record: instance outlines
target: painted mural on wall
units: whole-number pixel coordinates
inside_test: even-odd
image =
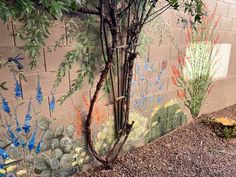
[[[172,99],[166,103],[162,103],[162,97],[158,94],[163,88],[163,84],[162,77],[166,71],[166,62],[162,63],[158,73],[158,67],[146,61],[144,63],[138,64],[136,68],[137,73],[136,79],[133,83],[134,91],[132,94],[132,108],[130,114],[130,122],[135,121],[134,126],[129,136],[127,141],[124,146],[124,150],[128,150],[134,147],[140,146],[144,144],[152,141],[168,133],[182,125],[187,122],[187,118],[186,114],[182,111],[176,99]],[[106,154],[111,147],[115,140],[114,124],[113,117],[109,117],[105,123],[100,126],[97,131],[95,138],[95,148],[101,155]],[[150,77],[154,77],[156,82],[151,82]],[[149,95],[150,90],[155,90],[153,95],[153,92]],[[100,115],[99,110],[96,114]],[[95,118],[98,116],[94,114]]]
[[[13,74],[13,78],[15,83],[14,93],[16,105],[10,104],[7,99],[1,93],[1,109],[0,114],[2,130],[1,131],[2,137],[0,141],[0,172],[1,176],[11,175],[14,176],[29,176],[33,174],[37,174],[45,176],[60,175],[68,176],[73,173],[80,171],[83,166],[89,163],[93,160],[83,140],[83,117],[82,113],[78,112],[78,118],[80,121],[76,124],[65,127],[61,125],[52,130],[50,119],[44,117],[40,111],[40,107],[44,99],[43,92],[40,81],[40,74],[38,77],[34,95],[31,97],[30,101],[26,103],[22,100],[23,94],[21,84],[17,75]],[[162,99],[158,94],[163,88],[162,76],[166,68],[166,63],[162,63],[160,70],[150,63],[146,61],[142,64],[138,64],[136,68],[138,75],[135,77],[140,79],[133,81],[133,87],[139,88],[132,96],[132,110],[130,114],[130,121],[136,121],[132,130],[124,147],[124,151],[127,151],[134,147],[140,146],[144,144],[152,141],[178,127],[182,125],[186,122],[186,117],[177,103],[173,100],[163,105]],[[94,118],[94,130],[95,148],[101,155],[107,153],[109,149],[113,146],[115,140],[114,123],[113,116],[105,115],[102,109],[99,109],[104,106],[102,100],[95,105]],[[52,90],[51,95],[48,105],[50,112],[56,111],[56,101]],[[83,96],[82,100],[85,106],[89,107],[89,101]],[[24,115],[24,122],[19,121],[19,116],[23,109]],[[157,94],[153,96],[147,94],[151,88]],[[155,78],[155,82],[151,82],[147,79],[151,76]]]

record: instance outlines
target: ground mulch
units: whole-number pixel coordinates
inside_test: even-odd
[[[142,147],[134,149],[120,157],[114,166],[112,170],[105,170],[101,168],[91,170],[85,173],[77,175],[86,177],[90,176],[99,177],[236,177],[236,139],[225,140],[216,136],[207,126],[203,124],[201,120],[209,117],[224,116],[232,118],[236,118],[236,104],[222,110],[209,114],[202,115],[199,119],[194,121],[155,141]]]

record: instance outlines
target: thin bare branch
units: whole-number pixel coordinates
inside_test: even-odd
[[[164,9],[161,9],[163,10],[158,13],[153,17],[145,22],[145,24],[150,22],[157,18],[159,16],[171,7],[171,5],[166,6]]]

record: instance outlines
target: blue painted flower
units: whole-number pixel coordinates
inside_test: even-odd
[[[28,113],[25,118],[25,121],[22,128],[26,134],[28,134],[30,130],[31,125],[30,127],[30,121],[28,117],[30,117],[30,116]]]
[[[9,158],[9,156],[7,152],[1,148],[0,149],[0,157],[1,155],[3,159],[5,159]]]
[[[156,84],[159,84],[161,80],[160,75],[158,75],[156,79]]]
[[[145,79],[145,77],[143,73],[142,72],[141,79],[143,82]]]
[[[160,90],[162,90],[163,86],[163,82],[161,82],[158,88]]]
[[[146,102],[147,100],[147,96],[145,95],[143,95],[141,99],[142,99],[143,102]]]
[[[154,97],[152,96],[150,97],[149,98],[150,104],[154,99]]]
[[[163,68],[162,68],[159,74],[160,74],[160,78],[163,74],[165,69]]]
[[[28,143],[28,147],[30,152],[34,149],[35,145],[35,141],[37,132],[37,127],[35,127],[35,129],[31,137],[31,138]]]
[[[15,75],[14,74],[15,84],[15,97],[18,98],[22,97],[22,89],[20,84]]]
[[[136,66],[136,72],[139,73],[140,73],[140,65],[138,63]]]
[[[30,123],[31,118],[32,120],[31,111],[31,105],[32,107],[31,98],[28,105],[27,115],[26,113],[25,120],[23,126],[24,127],[22,127],[26,134],[28,134],[30,130],[30,126],[31,128]]]
[[[133,107],[136,109],[137,109],[137,104],[136,100],[132,102]]]
[[[160,104],[162,100],[162,97],[160,96],[158,96],[157,101],[158,104]]]
[[[15,147],[19,147],[20,144],[18,140],[11,129],[10,125],[8,125],[8,129],[7,127],[8,131],[11,141]]]
[[[55,97],[53,93],[54,92],[51,92],[52,98],[49,103],[49,109],[50,111],[54,111],[55,109]]]
[[[20,143],[23,149],[24,147],[25,149],[26,144],[24,140],[22,139],[20,139]]]
[[[141,108],[145,105],[144,104],[142,99],[138,99],[138,103],[137,101],[138,104],[137,104],[139,108]]]
[[[16,130],[18,133],[21,132],[21,128],[19,124],[17,117],[16,120]]]
[[[2,95],[1,94],[2,104],[2,108],[5,112],[9,114],[11,111],[10,112],[10,108],[8,104],[8,103],[5,98],[4,99]]]
[[[38,77],[38,81],[36,91],[36,99],[38,102],[38,104],[41,104],[42,103],[43,97],[42,88],[41,88],[39,76]]]
[[[145,60],[144,66],[144,70],[149,70],[149,65]]]
[[[0,163],[0,169],[4,169],[4,165]]]
[[[41,152],[42,140],[40,140],[40,141],[36,147],[36,151],[35,149],[36,154],[39,154]]]
[[[15,129],[18,133],[22,130],[21,129],[18,119],[17,114],[17,109],[15,109],[15,117],[16,129]]]

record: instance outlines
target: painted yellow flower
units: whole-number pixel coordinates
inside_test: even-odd
[[[88,155],[83,159],[86,161],[88,161],[90,158]]]
[[[18,167],[15,165],[13,165],[6,168],[7,173],[8,172],[10,172],[16,169]]]
[[[75,150],[78,154],[79,153],[82,151],[82,148],[80,147],[76,147]]]
[[[85,151],[84,153],[83,151],[80,156],[83,157],[86,155]]]
[[[160,106],[156,106],[156,108],[155,106],[152,112],[150,117],[152,117],[157,113],[160,108]]]
[[[74,154],[73,158],[76,158],[80,155],[77,153],[75,154]]]
[[[77,163],[80,165],[84,163],[84,161],[82,157],[80,160],[79,159]]]
[[[101,140],[102,134],[102,132],[100,132],[97,134],[97,138],[100,140]]]
[[[2,169],[0,169],[0,174],[5,174],[6,172],[6,170]]]
[[[27,170],[21,170],[16,173],[18,177],[19,176],[22,176],[27,174]]]
[[[156,121],[152,123],[151,127],[155,127],[157,125],[157,121]]]
[[[9,158],[10,159],[8,159],[4,162],[7,164],[14,162],[14,160]]]
[[[181,111],[183,110],[180,109],[176,110],[175,114],[180,113],[178,112],[183,112]]]
[[[76,166],[77,165],[77,161],[73,161],[75,162],[72,162],[72,166]]]
[[[175,99],[173,99],[169,101],[163,106],[166,108],[171,106],[177,103],[177,100]]]

